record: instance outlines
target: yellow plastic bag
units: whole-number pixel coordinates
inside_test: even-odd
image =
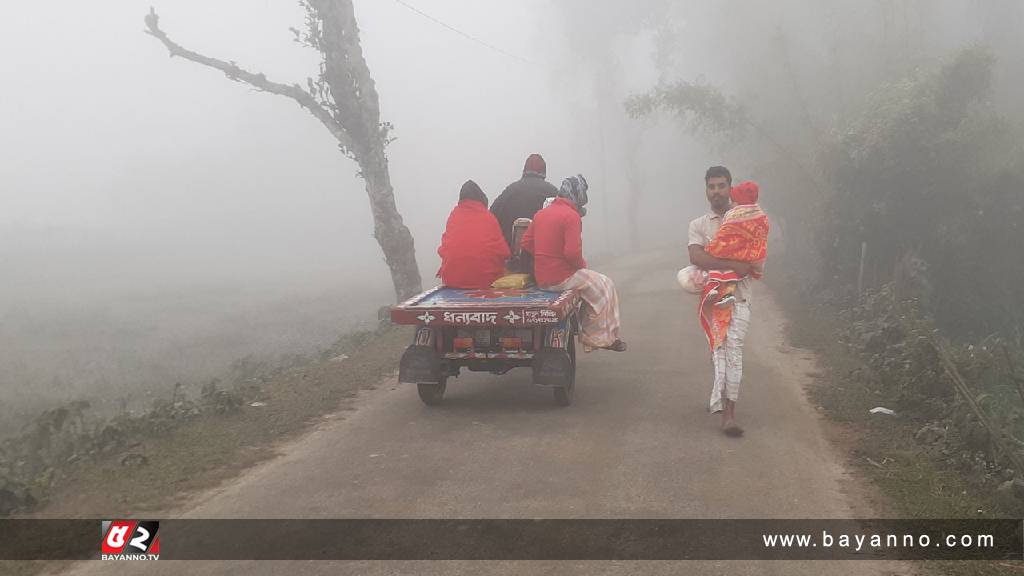
[[[503,276],[492,283],[492,288],[501,289],[526,289],[530,283],[529,274],[523,273],[515,273]]]

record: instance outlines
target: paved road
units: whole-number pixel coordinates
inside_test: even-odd
[[[178,516],[204,518],[273,517],[664,518],[817,518],[862,516],[870,513],[857,498],[857,484],[845,473],[840,457],[824,438],[820,420],[801,392],[814,359],[782,345],[781,314],[763,287],[756,295],[746,357],[746,377],[738,413],[748,433],[743,439],[726,438],[717,431],[717,419],[706,412],[710,369],[705,342],[694,317],[692,300],[684,300],[674,282],[676,260],[665,253],[610,264],[607,269],[620,286],[627,353],[603,352],[580,356],[575,405],[566,409],[554,406],[549,391],[530,386],[528,370],[503,376],[466,374],[450,382],[444,405],[430,409],[420,403],[414,389],[389,382],[359,399],[356,410],[335,415],[306,437],[282,447],[281,456],[254,469],[232,483],[200,497]],[[432,562],[174,563],[144,566],[117,565],[117,572],[221,574],[323,573],[384,574],[569,573],[664,574],[875,574],[908,573],[906,565],[863,562],[704,562],[683,564],[670,562]],[[111,569],[91,562],[83,571]]]

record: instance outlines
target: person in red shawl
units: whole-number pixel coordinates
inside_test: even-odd
[[[763,276],[764,264],[767,254],[769,224],[767,216],[758,205],[759,187],[755,182],[746,181],[730,189],[732,207],[725,213],[720,227],[706,249],[707,254],[719,259],[751,263],[750,276],[756,280]],[[736,301],[735,291],[737,284],[744,277],[731,270],[710,270],[702,292],[700,311],[700,320],[713,352],[721,344],[732,318],[732,306]]]
[[[505,273],[505,264],[511,253],[496,218],[488,209],[488,198],[474,181],[469,180],[462,185],[458,204],[450,213],[438,252],[442,262],[437,275],[445,286],[466,289],[481,289],[490,288],[492,283]]]
[[[556,198],[549,206],[537,212],[521,241],[522,249],[534,255],[534,270],[537,283],[542,289],[556,291],[577,290],[585,304],[580,320],[580,338],[585,352],[602,349],[620,352],[627,350],[627,344],[618,337],[620,324],[618,298],[614,284],[609,277],[588,268],[583,256],[581,216],[586,212],[588,183],[581,174],[564,180]]]
[[[752,263],[751,276],[757,279],[762,278],[764,264],[767,254],[767,245],[769,230],[769,224],[767,216],[758,205],[759,193],[759,186],[754,181],[745,181],[730,189],[732,208],[726,212],[721,226],[707,249],[708,253],[718,258]]]

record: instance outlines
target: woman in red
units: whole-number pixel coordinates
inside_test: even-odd
[[[493,282],[505,273],[505,263],[511,254],[496,218],[488,209],[488,198],[474,181],[468,180],[462,187],[458,204],[450,213],[438,252],[442,262],[437,275],[445,286],[454,288],[471,289],[489,288]]]
[[[541,288],[556,291],[576,289],[586,304],[581,320],[581,340],[586,352],[599,348],[620,351],[626,351],[626,343],[619,338],[619,310],[617,292],[610,278],[588,268],[582,254],[582,226],[581,215],[585,213],[588,184],[581,174],[564,180],[557,197],[549,206],[537,212],[522,240],[522,248],[534,255],[536,281]]]

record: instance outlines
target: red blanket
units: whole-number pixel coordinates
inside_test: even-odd
[[[505,260],[511,255],[496,219],[482,202],[470,198],[459,202],[449,216],[438,253],[441,258],[441,266],[437,274],[445,285],[452,288],[475,289],[489,289],[494,281],[504,274]]]
[[[722,225],[706,249],[707,253],[717,258],[754,263],[762,261],[766,258],[769,229],[768,218],[757,204],[735,206],[724,215]],[[755,278],[760,278],[760,272],[752,274]]]
[[[706,249],[707,253],[717,258],[749,262],[756,265],[750,276],[756,278],[762,278],[762,264],[766,257],[769,226],[767,217],[757,204],[745,204],[736,206],[728,211],[723,218],[723,223]],[[732,315],[732,306],[716,307],[712,305],[720,297],[724,287],[729,283],[735,283],[743,278],[731,271],[709,271],[708,279],[704,286],[698,311],[701,325],[708,339],[712,352],[723,343]]]
[[[700,301],[699,312],[700,323],[708,339],[712,352],[723,342],[731,319],[732,307],[717,307],[712,304],[719,298],[723,286],[727,283],[740,281],[741,277],[736,272],[711,270],[708,274],[708,278],[704,286]]]

